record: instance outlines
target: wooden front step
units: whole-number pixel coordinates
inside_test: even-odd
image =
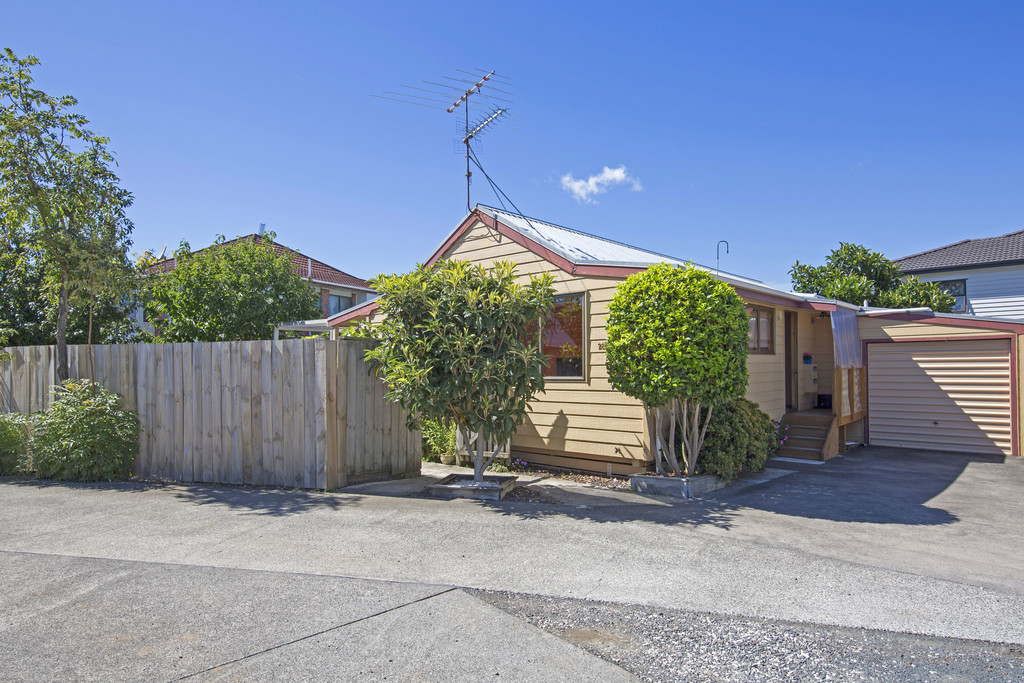
[[[829,410],[811,410],[797,412],[787,413],[783,418],[784,423],[788,425],[787,440],[781,449],[776,453],[776,457],[784,457],[815,460],[826,460],[823,451],[834,417]]]

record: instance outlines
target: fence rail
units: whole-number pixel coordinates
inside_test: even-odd
[[[284,486],[329,489],[374,479],[415,475],[420,472],[421,433],[408,430],[402,408],[385,400],[386,385],[372,374],[363,359],[370,342],[359,340],[300,339],[296,340],[206,343],[69,346],[70,375],[74,378],[91,378],[122,397],[122,406],[137,413],[141,421],[140,452],[134,466],[135,475],[183,481]],[[51,401],[56,371],[54,346],[9,347],[10,361],[0,361],[0,412],[34,413],[47,409]]]

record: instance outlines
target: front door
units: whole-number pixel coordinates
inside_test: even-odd
[[[797,325],[796,312],[785,312],[785,319],[784,331],[785,383],[786,407],[787,412],[799,410],[799,389],[797,373],[798,369],[796,356],[797,352]]]

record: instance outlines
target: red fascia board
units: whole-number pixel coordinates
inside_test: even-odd
[[[478,221],[535,254],[573,275],[624,279],[647,268],[636,266],[595,265],[578,265],[492,217],[478,210],[473,210],[424,264],[428,266],[433,265]],[[793,301],[784,298],[739,287],[734,287],[743,299],[784,307],[808,308],[807,301]],[[336,325],[364,314],[361,308],[355,309],[344,315],[329,321],[329,325]],[[368,308],[365,313],[370,312],[376,308]]]

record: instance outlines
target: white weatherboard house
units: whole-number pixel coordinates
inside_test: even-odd
[[[965,240],[894,260],[905,273],[923,281],[940,283],[957,299],[957,306],[953,311],[973,315],[1024,320],[1024,230],[995,237]]]
[[[785,418],[801,435],[787,443],[787,455],[826,460],[844,449],[847,439],[882,445],[1007,456],[1019,453],[1017,356],[1024,337],[1024,323],[920,311],[864,310],[846,303],[775,289],[753,279],[711,270],[716,277],[732,285],[746,303],[750,317],[747,397],[774,418]],[[652,463],[651,434],[640,402],[616,391],[609,382],[605,362],[607,307],[619,284],[630,275],[661,261],[683,265],[683,260],[479,204],[457,226],[426,261],[427,265],[452,258],[488,265],[501,260],[514,262],[521,278],[546,271],[555,277],[556,305],[565,310],[547,322],[539,343],[548,359],[546,390],[531,403],[532,411],[511,441],[512,455],[534,464],[622,474],[646,470]],[[335,327],[380,319],[379,301],[370,301],[328,318],[328,324]]]

